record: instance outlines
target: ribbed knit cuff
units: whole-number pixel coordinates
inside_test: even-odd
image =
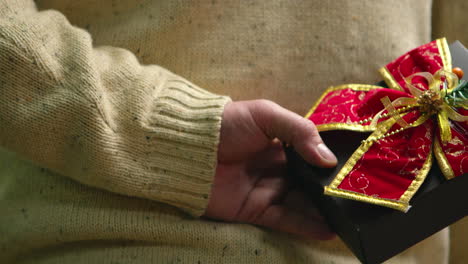
[[[195,216],[199,216],[203,214],[208,203],[217,163],[217,151],[222,115],[226,103],[230,102],[230,98],[213,94],[201,89],[182,79],[167,80],[158,94],[149,119],[150,132],[149,139],[154,145],[151,155],[150,168],[154,173],[154,181],[147,185],[145,196],[154,197],[159,200],[175,206]]]

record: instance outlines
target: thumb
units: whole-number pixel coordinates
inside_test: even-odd
[[[337,159],[335,156],[323,142],[314,123],[280,106],[273,102],[266,100],[258,100],[250,110],[253,118],[262,131],[271,139],[277,138],[292,145],[295,149],[307,162],[324,167],[332,167],[336,165]]]

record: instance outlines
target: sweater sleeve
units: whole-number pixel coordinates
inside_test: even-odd
[[[180,77],[156,65],[141,66],[133,54],[123,49],[111,47],[93,47],[91,37],[86,31],[72,26],[63,15],[55,11],[37,11],[33,0],[0,0],[0,146],[15,152],[36,164],[87,185],[121,194],[154,200],[170,204],[197,216],[203,213],[208,201],[216,165],[220,126],[223,109],[229,98],[213,94],[201,89]]]

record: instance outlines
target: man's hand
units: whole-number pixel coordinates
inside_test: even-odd
[[[330,231],[304,193],[291,188],[286,171],[286,159],[280,140],[292,145],[307,162],[324,167],[334,167],[337,161],[333,154],[323,143],[314,124],[310,121],[270,101],[262,100],[248,101],[233,102],[226,105],[223,117],[218,154],[218,165],[209,204],[205,213],[206,217],[228,221],[254,224],[285,232],[296,234],[307,238],[328,239],[333,238],[334,234]]]

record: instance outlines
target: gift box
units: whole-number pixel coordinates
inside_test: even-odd
[[[287,147],[288,169],[297,185],[309,195],[330,226],[341,238],[362,263],[381,263],[467,215],[468,209],[468,176],[468,133],[467,100],[468,84],[458,78],[462,74],[453,67],[468,69],[468,51],[458,42],[448,46],[445,39],[439,39],[408,52],[380,70],[385,81],[375,85],[348,84],[328,89],[305,117],[315,122],[323,140],[339,159],[336,168],[319,168],[305,162],[291,147]]]

